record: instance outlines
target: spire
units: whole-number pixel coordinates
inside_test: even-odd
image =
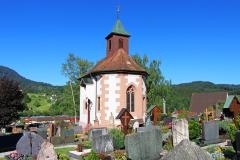
[[[116,9],[117,15],[117,20],[113,28],[111,33],[122,34],[120,35],[131,36],[129,34],[124,28],[120,20],[120,6],[117,6],[117,11]]]
[[[129,36],[129,34],[124,28],[120,20],[121,19],[117,19],[117,20],[112,30],[112,33],[115,33],[127,36]]]

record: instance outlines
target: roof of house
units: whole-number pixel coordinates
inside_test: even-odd
[[[126,108],[122,108],[118,115],[117,115],[116,119],[120,119],[122,117],[125,112],[127,112],[132,120],[133,119],[134,119],[132,115],[130,113]]]
[[[190,111],[198,113],[204,112],[206,108],[217,104],[218,103],[224,103],[226,101],[228,93],[226,92],[213,92],[209,93],[193,93],[191,98],[190,107]]]
[[[149,113],[156,107],[160,108],[159,109],[161,108],[156,105],[151,105],[147,110],[146,112]]]
[[[226,100],[224,105],[223,108],[229,108],[229,106],[230,106],[232,101],[234,97],[233,95],[229,95]]]
[[[231,104],[233,99],[236,98],[237,98],[238,102],[239,101],[239,97],[234,95],[229,95],[226,100],[224,105],[223,108],[229,108]]]
[[[125,73],[138,74],[142,75],[147,76],[148,74],[145,70],[134,61],[132,57],[128,56],[124,49],[118,49],[117,52],[110,56],[105,57],[105,58],[97,63],[91,70],[81,77],[81,78],[86,77],[90,75],[96,75],[104,73]]]

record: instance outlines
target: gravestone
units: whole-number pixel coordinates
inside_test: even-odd
[[[82,126],[76,126],[72,129],[74,129],[74,134],[80,134],[84,131],[83,130]]]
[[[109,128],[114,128],[115,126],[115,119],[112,112],[111,113],[111,114],[109,118]]]
[[[204,144],[207,144],[216,143],[220,142],[219,135],[219,124],[216,122],[218,121],[212,120],[211,121],[207,121],[206,123],[206,121],[202,123],[202,139],[204,140]]]
[[[139,122],[137,121],[135,121],[133,125],[133,130],[136,131],[137,131],[137,130],[139,127]]]
[[[19,140],[16,145],[16,150],[18,154],[27,155],[29,155],[35,157],[37,156],[39,151],[41,147],[41,145],[44,141],[44,139],[39,135],[33,132],[25,132],[21,138]]]
[[[190,141],[185,139],[186,140],[181,141],[176,147],[161,158],[161,160],[212,160],[212,158],[210,154],[200,147],[194,143]]]
[[[47,134],[47,128],[45,127],[46,128],[43,127],[41,128],[37,128],[37,134],[39,134],[42,138],[47,139],[48,135]]]
[[[54,149],[54,148],[53,144],[50,143],[46,141],[45,141],[41,144],[41,148],[37,156],[37,160],[57,160],[57,155]]]
[[[89,138],[88,136],[89,140],[90,140],[94,139],[93,138],[108,134],[108,132],[107,128],[103,127],[101,128],[92,128],[89,132]]]
[[[2,128],[1,131],[1,133],[5,134],[6,133],[6,129],[4,128]]]
[[[189,140],[189,136],[188,121],[185,119],[175,119],[177,120],[173,120],[172,125],[172,129],[173,141],[173,145],[174,147],[179,144],[182,140],[186,139]]]
[[[240,159],[240,131],[238,130],[236,134],[236,151],[238,159]]]
[[[126,135],[125,140],[125,148],[129,159],[130,158],[132,160],[143,160],[150,159],[148,160],[159,158],[161,150],[162,150],[162,139],[161,132],[159,127],[153,127],[155,126],[151,127],[139,127],[137,130],[137,132],[132,134]]]
[[[107,134],[106,135],[102,135],[97,137],[93,137],[93,150],[97,152],[98,153],[108,153],[113,151],[114,150],[113,143],[113,139],[111,135]]]

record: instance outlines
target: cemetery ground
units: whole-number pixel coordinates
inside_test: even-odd
[[[237,159],[236,152],[239,148],[239,136],[236,137],[236,134],[238,129],[232,120],[223,120],[225,121],[214,120],[204,121],[201,123],[197,120],[193,118],[176,118],[171,121],[172,126],[169,126],[169,121],[164,121],[164,118],[160,118],[162,119],[154,126],[152,122],[148,120],[146,122],[143,126],[129,125],[126,132],[116,127],[111,129],[102,127],[92,128],[87,132],[83,132],[83,128],[66,123],[60,122],[53,124],[47,126],[50,128],[43,128],[39,127],[31,128],[30,130],[35,131],[42,137],[47,138],[51,135],[51,141],[50,148],[45,148],[45,151],[36,151],[43,154],[47,149],[50,153],[52,143],[54,146],[54,151],[53,155],[56,154],[56,159],[65,160],[72,160],[83,159],[92,160],[96,159],[137,160],[149,159],[150,160],[157,160],[161,159],[166,160],[182,159],[187,160],[197,159],[226,160]],[[15,151],[4,153],[0,153],[0,160],[5,160],[10,159],[9,155]],[[24,148],[25,142],[20,139],[15,148]],[[42,142],[37,137],[34,141],[35,135],[34,131],[31,135],[33,142]],[[51,130],[51,134],[47,133]],[[31,156],[27,158],[31,160]]]

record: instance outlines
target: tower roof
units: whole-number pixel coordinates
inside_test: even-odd
[[[130,35],[124,28],[120,20],[121,19],[117,19],[117,20],[111,32],[106,38],[107,38],[111,35],[114,34],[121,35],[129,37]]]
[[[124,28],[120,20],[121,19],[117,19],[117,20],[114,27],[113,26],[112,33],[116,33],[129,36],[129,34]]]

